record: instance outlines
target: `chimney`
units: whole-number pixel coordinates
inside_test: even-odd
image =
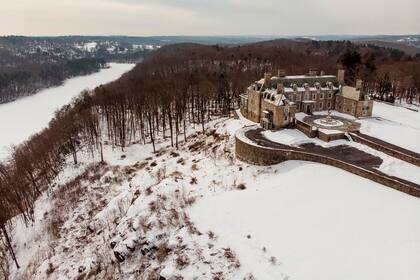
[[[363,81],[361,79],[357,79],[356,82],[356,90],[362,90],[363,85]]]
[[[284,87],[282,83],[278,83],[277,86],[277,92],[280,93],[278,94],[283,93]]]
[[[341,69],[339,69],[337,75],[337,79],[339,84],[343,85],[344,83],[345,70]]]
[[[278,77],[285,77],[286,75],[286,71],[283,69],[279,69],[278,72]]]
[[[269,86],[271,83],[271,73],[267,72],[264,74],[264,78],[265,86]]]
[[[317,69],[313,68],[311,69],[309,69],[309,76],[317,76]]]

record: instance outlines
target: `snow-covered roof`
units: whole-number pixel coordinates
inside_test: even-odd
[[[318,132],[319,131],[322,133],[329,135],[344,134],[344,132],[339,130],[332,129],[318,128]]]
[[[263,93],[263,96],[265,100],[276,105],[277,106],[282,106],[289,102],[289,101],[285,95],[280,93],[278,93],[277,89],[265,89]]]

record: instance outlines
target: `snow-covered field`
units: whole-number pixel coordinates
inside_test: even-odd
[[[158,143],[159,153],[153,154],[150,145],[135,144],[122,151],[105,145],[105,159],[109,165],[89,171],[68,188],[65,183],[82,173],[92,160],[86,155],[80,156],[81,164],[75,168],[71,163],[60,176],[55,187],[39,199],[35,210],[37,223],[32,227],[26,228],[19,220],[14,233],[18,259],[23,267],[19,272],[12,268],[12,279],[76,279],[88,275],[96,275],[97,279],[146,279],[155,273],[169,279],[238,279],[382,279],[418,279],[420,272],[420,199],[405,194],[333,167],[312,163],[292,161],[273,166],[262,167],[246,164],[234,158],[234,135],[237,129],[251,122],[231,119],[220,119],[209,123],[207,134],[195,134],[177,150],[168,146],[168,140]],[[288,134],[290,145],[300,135]],[[124,258],[120,264],[115,257]]]
[[[110,68],[101,70],[100,72],[85,76],[77,77],[66,80],[62,86],[46,89],[34,95],[22,98],[10,103],[0,104],[0,126],[2,133],[0,137],[0,160],[5,158],[10,154],[9,149],[11,145],[20,143],[25,140],[31,135],[41,130],[46,127],[53,116],[55,111],[64,105],[67,104],[84,89],[90,89],[118,78],[125,72],[131,69],[135,65],[131,64],[121,64],[111,63]]]
[[[282,279],[266,260],[274,257],[282,273],[295,280],[352,279],[418,279],[420,275],[420,200],[384,187],[368,180],[338,169],[320,164],[295,161],[273,166],[270,172],[255,178],[247,178],[247,189],[243,191],[234,191],[216,194],[211,197],[201,199],[190,211],[191,218],[200,230],[212,230],[219,235],[220,242],[230,246],[238,255],[240,262],[248,269],[252,271],[256,279]]]
[[[360,131],[365,134],[378,138],[382,140],[420,154],[420,112],[412,111],[402,107],[391,105],[379,102],[374,102],[373,118],[363,119],[359,121],[362,125]]]

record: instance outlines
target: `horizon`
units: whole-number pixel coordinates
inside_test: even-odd
[[[250,34],[232,34],[220,35],[216,34],[212,35],[201,34],[193,35],[141,35],[114,34],[78,34],[63,34],[45,35],[41,35],[33,34],[35,35],[15,34],[1,34],[0,37],[30,37],[34,38],[41,37],[52,37],[50,38],[59,37],[131,37],[142,38],[165,37],[224,37],[229,38],[236,37],[267,38],[290,39],[298,38],[315,37],[332,37],[336,36],[345,37],[382,37],[405,36],[420,36],[420,33],[400,33],[390,34],[392,33],[365,34],[361,33],[361,34],[344,34],[339,33],[333,34],[308,34],[284,35]]]
[[[250,36],[247,34],[275,34],[271,36],[295,36],[290,34],[319,34],[310,36],[319,36],[332,34],[367,35],[388,34],[392,35],[420,33],[420,22],[416,13],[420,5],[414,0],[403,0],[396,2],[384,2],[380,0],[373,0],[366,2],[362,0],[348,1],[325,0],[313,1],[308,0],[284,1],[280,4],[273,0],[255,2],[250,0],[204,0],[200,1],[184,0],[180,1],[160,0],[144,0],[140,1],[128,0],[92,0],[88,2],[80,0],[40,0],[35,2],[28,0],[16,0],[12,2],[5,0],[0,0],[3,15],[0,19],[0,35],[21,34],[25,36],[65,36],[57,34],[79,34],[83,35],[100,34],[104,36],[115,34],[125,34],[132,36],[229,36],[234,33],[240,36]]]

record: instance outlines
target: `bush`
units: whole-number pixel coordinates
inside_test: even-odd
[[[245,190],[246,188],[245,184],[243,183],[242,183],[238,185],[237,188],[239,190]]]
[[[199,170],[198,165],[195,163],[193,163],[191,167],[191,170],[195,171]]]
[[[190,183],[191,184],[197,184],[198,182],[197,178],[196,177],[192,177]]]

